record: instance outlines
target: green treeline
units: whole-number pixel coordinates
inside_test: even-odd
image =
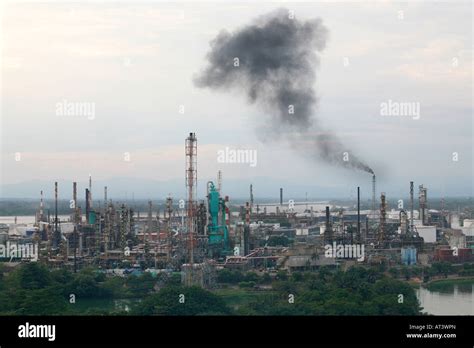
[[[138,276],[131,275],[127,277],[109,276],[92,269],[85,269],[75,274],[66,270],[49,270],[41,263],[25,263],[8,272],[0,264],[0,315],[417,315],[421,314],[419,304],[414,291],[408,284],[392,278],[377,270],[360,267],[353,267],[346,271],[323,268],[315,272],[300,272],[289,275],[281,270],[274,278],[266,274],[262,276],[252,272],[244,273],[236,271],[222,270],[217,274],[218,289],[210,291],[196,287],[182,287],[178,274],[152,276],[149,272]],[[95,299],[94,303],[116,299],[136,299],[128,310],[120,309],[113,309],[97,306],[86,308],[77,304],[88,299]]]

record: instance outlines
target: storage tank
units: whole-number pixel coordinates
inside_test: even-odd
[[[413,265],[417,263],[417,252],[416,248],[412,247],[407,247],[409,248],[402,248],[401,251],[401,259],[403,264],[406,265]]]

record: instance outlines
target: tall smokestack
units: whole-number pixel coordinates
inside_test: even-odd
[[[89,208],[92,208],[92,178],[90,173],[89,176]]]
[[[39,220],[41,223],[44,219],[44,203],[43,196],[43,192],[41,189],[40,194],[40,207],[39,216]]]
[[[59,234],[58,227],[58,184],[59,183],[55,182],[55,226],[54,237],[53,246],[56,247],[58,246],[58,241],[59,243],[58,236],[58,232]]]
[[[410,223],[410,233],[412,237],[414,234],[414,188],[413,184],[414,185],[413,181],[410,181]]]
[[[246,202],[245,210],[246,214],[245,217],[246,221],[246,225],[249,226],[250,224],[250,207],[249,202]]]
[[[253,186],[254,185],[250,184],[250,212],[252,213],[254,201],[253,192]]]
[[[107,186],[104,186],[104,206],[107,207],[107,203],[108,199],[107,194]]]
[[[331,243],[332,241],[332,228],[330,222],[330,210],[329,206],[326,206],[325,212],[326,220],[326,224],[325,229],[324,238],[327,243]]]
[[[360,187],[357,187],[357,239],[359,243],[361,240],[361,234],[360,215]]]
[[[78,223],[77,218],[77,183],[75,182],[73,182],[73,202],[74,206],[73,219],[74,224],[76,224]]]
[[[280,188],[280,206],[284,205],[283,204],[283,188]]]
[[[187,285],[192,285],[193,281],[194,254],[194,238],[196,217],[195,214],[195,207],[196,205],[195,200],[197,196],[196,192],[197,184],[197,139],[195,133],[189,133],[189,135],[185,141],[185,146],[186,166],[185,175],[188,200],[187,209],[187,228],[189,259],[190,267],[186,278]]]
[[[89,224],[89,220],[90,204],[90,193],[89,189],[86,188],[85,190],[85,194],[86,212],[86,220],[87,224]]]
[[[376,214],[376,177],[377,176],[373,175],[372,180],[372,216],[375,220]]]
[[[73,182],[73,198],[74,206],[76,209],[77,205],[77,183],[75,182]]]

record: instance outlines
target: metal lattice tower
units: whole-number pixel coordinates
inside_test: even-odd
[[[217,191],[218,191],[220,195],[222,191],[222,174],[221,170],[218,171],[217,184]]]
[[[186,166],[185,176],[186,180],[187,196],[188,203],[187,206],[187,227],[188,245],[190,269],[188,278],[190,284],[192,281],[192,275],[194,260],[194,245],[195,215],[195,205],[197,182],[197,141],[195,133],[190,133],[188,138],[186,138],[185,144]]]

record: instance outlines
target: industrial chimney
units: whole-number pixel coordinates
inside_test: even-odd
[[[55,182],[55,219],[54,226],[55,226],[53,242],[53,247],[56,248],[59,246],[60,239],[59,235],[58,224],[58,182]]]
[[[414,185],[413,181],[410,181],[410,223],[410,236],[413,237],[414,235]]]
[[[85,190],[85,194],[86,212],[86,220],[87,224],[89,224],[89,220],[90,206],[90,193],[89,189],[86,188]]]
[[[326,213],[326,218],[325,229],[324,238],[327,243],[331,243],[332,241],[332,229],[330,223],[330,213],[329,206],[326,206],[325,215]]]
[[[376,179],[375,175],[373,175],[372,180],[372,218],[375,219],[376,213]]]
[[[360,187],[357,187],[357,239],[359,243],[361,240],[360,215]]]

